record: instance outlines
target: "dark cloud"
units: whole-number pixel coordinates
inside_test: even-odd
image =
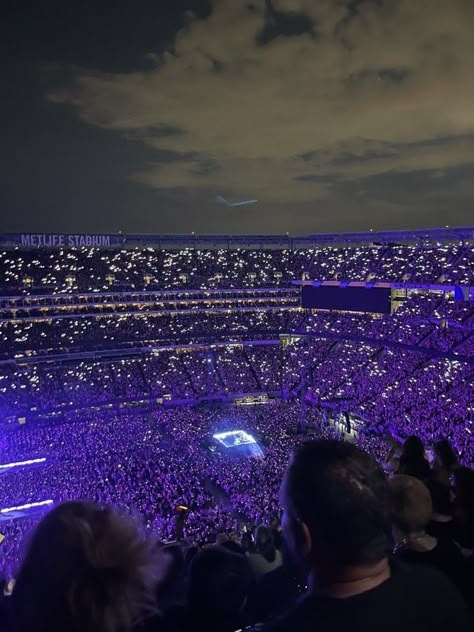
[[[257,45],[266,45],[278,37],[296,37],[305,34],[315,35],[315,25],[309,16],[304,13],[289,11],[288,12],[276,10],[271,0],[266,0],[264,24],[257,35],[256,39]]]
[[[147,23],[141,44],[132,14],[140,8],[118,4],[119,25],[112,25],[111,45],[102,56],[99,41],[106,23],[103,16],[88,34],[78,34],[68,21],[72,42],[69,48],[63,33],[59,39],[63,55],[55,58],[52,42],[40,44],[45,62],[55,62],[55,72],[31,80],[21,102],[26,111],[18,112],[19,98],[5,118],[8,181],[3,189],[14,212],[6,225],[59,221],[74,230],[97,223],[133,230],[285,232],[367,228],[370,222],[378,228],[436,225],[451,203],[459,223],[468,223],[469,180],[474,174],[474,84],[472,80],[474,6],[470,0],[432,0],[429,8],[412,0],[361,1],[259,0],[249,3],[218,0],[212,3],[184,3],[168,9],[154,39],[152,22],[157,9],[139,17],[138,24]],[[258,197],[259,205],[236,213],[214,204],[216,192],[233,198]],[[82,26],[92,17],[93,5],[87,1],[84,9],[77,23]],[[82,203],[83,213],[51,212],[51,208],[78,208]],[[114,55],[128,28],[132,39]],[[36,216],[20,211],[26,201],[37,211]],[[28,178],[30,191],[22,190],[20,183]],[[90,51],[79,45],[91,37]]]

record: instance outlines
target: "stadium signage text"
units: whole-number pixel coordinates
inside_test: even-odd
[[[20,239],[20,245],[24,247],[60,247],[64,246],[71,247],[107,247],[111,246],[111,239],[110,235],[71,234],[21,234]]]

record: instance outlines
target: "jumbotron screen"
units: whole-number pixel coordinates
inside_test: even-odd
[[[317,286],[306,285],[302,287],[302,307],[306,308],[330,310],[376,313],[389,314],[391,310],[391,288],[342,287],[338,286]]]

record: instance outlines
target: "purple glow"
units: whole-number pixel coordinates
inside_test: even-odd
[[[474,288],[471,274],[474,250],[464,230],[452,232],[446,245],[431,241],[438,233],[418,233],[424,243],[402,244],[402,233],[355,236],[326,235],[316,245],[313,238],[211,236],[173,239],[173,248],[152,238],[149,249],[132,242],[133,248],[102,249],[0,249],[2,318],[7,334],[0,339],[0,349],[6,358],[22,360],[0,367],[0,418],[2,426],[0,454],[0,530],[7,538],[0,550],[0,575],[9,577],[18,564],[28,531],[56,504],[76,498],[94,498],[98,503],[124,506],[140,516],[159,541],[175,540],[177,505],[191,506],[183,535],[193,542],[213,541],[215,534],[235,527],[236,514],[244,524],[259,525],[280,513],[278,489],[291,451],[302,440],[294,431],[307,426],[312,438],[347,440],[348,421],[352,432],[349,438],[384,464],[395,442],[416,433],[429,449],[438,438],[449,437],[464,466],[474,464],[474,410],[472,404],[474,336],[469,325],[474,321]],[[299,284],[393,289],[393,312],[378,319],[361,312],[301,309]],[[214,495],[214,488],[225,491],[225,505]],[[54,501],[30,502],[52,496]],[[463,296],[453,295],[458,284]]]

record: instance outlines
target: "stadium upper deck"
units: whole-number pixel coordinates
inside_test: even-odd
[[[303,237],[275,236],[185,236],[22,234],[0,236],[0,295],[6,296],[43,293],[88,292],[151,290],[157,291],[181,289],[192,290],[235,288],[289,287],[295,281],[303,279],[453,284],[472,285],[474,277],[474,227],[450,229],[311,235]]]

